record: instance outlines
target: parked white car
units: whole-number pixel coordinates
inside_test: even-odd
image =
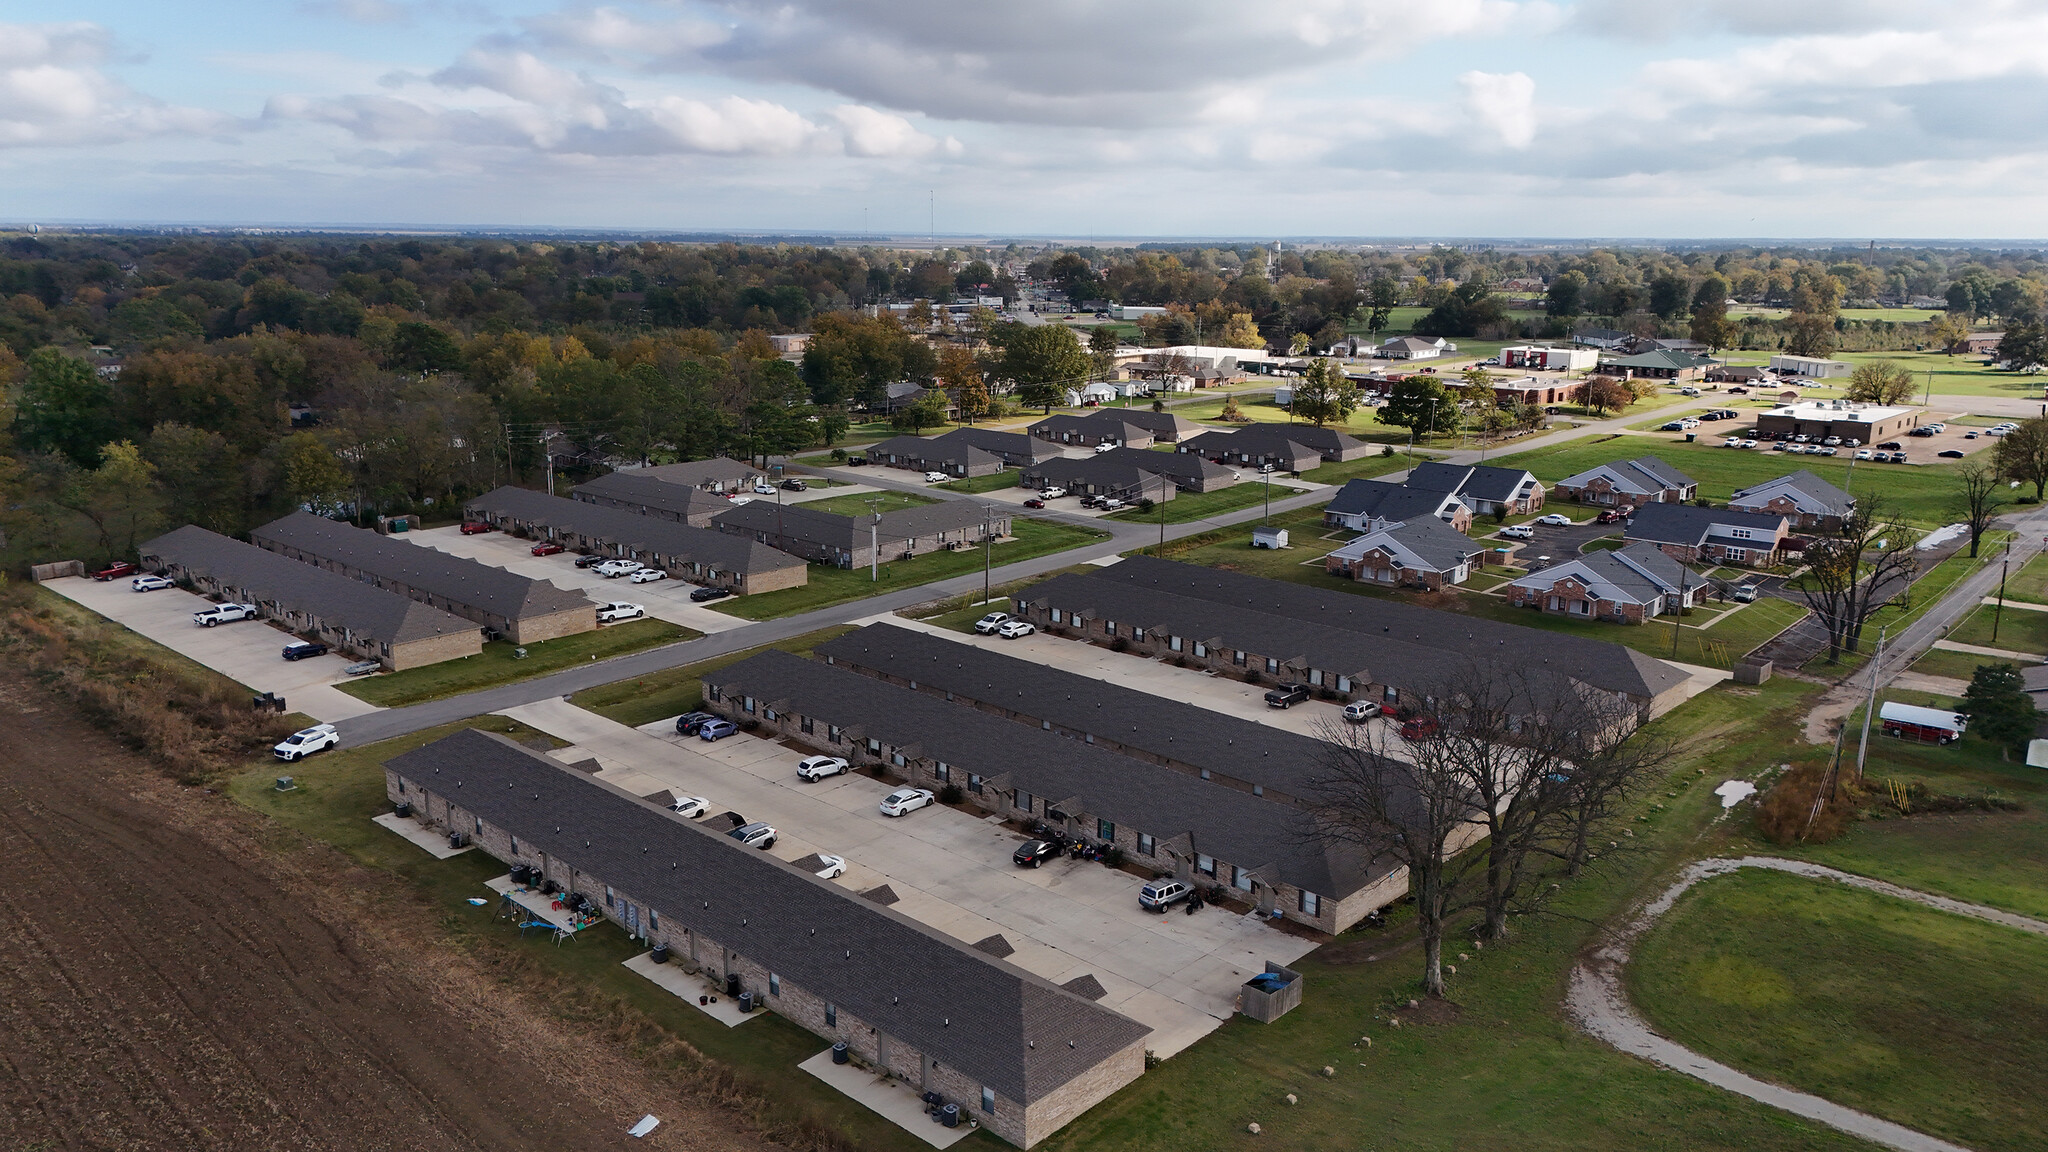
[[[752,490],[755,494],[760,495],[772,496],[776,494],[777,490],[774,486],[762,480],[754,485]]]
[[[644,567],[640,562],[628,559],[612,559],[596,565],[592,571],[608,579],[631,574]]]
[[[644,567],[632,573],[629,581],[634,584],[650,583],[667,579],[668,574],[664,569]]]
[[[814,874],[824,879],[835,879],[843,875],[846,870],[846,862],[843,856],[817,853],[818,866]]]
[[[669,810],[683,817],[693,819],[703,816],[708,809],[708,799],[701,797],[681,797],[672,802],[669,806]]]
[[[929,483],[945,483],[953,478],[942,472],[927,472],[924,479]]]
[[[1028,621],[1017,619],[1013,619],[999,626],[995,633],[1001,638],[1008,639],[1019,638],[1033,634],[1036,630],[1035,625]]]
[[[608,623],[639,618],[645,615],[644,605],[624,602],[611,602],[599,606],[596,616],[599,623]]]
[[[814,756],[800,761],[797,767],[797,774],[801,780],[816,781],[831,776],[844,774],[850,770],[850,763],[844,758],[828,756]]]
[[[987,635],[995,633],[1001,626],[1012,619],[1011,615],[1005,612],[997,611],[992,611],[976,621],[973,627],[976,634]]]
[[[1370,701],[1354,701],[1346,705],[1343,711],[1343,715],[1346,720],[1355,723],[1360,723],[1380,715],[1382,710],[1380,704]]]
[[[1570,526],[1573,522],[1569,516],[1559,513],[1551,513],[1538,518],[1534,523],[1550,526]]]
[[[252,605],[232,603],[225,603],[197,611],[192,615],[195,625],[211,628],[223,622],[232,622],[257,618],[258,609]]]
[[[339,737],[337,728],[332,724],[323,723],[295,732],[273,747],[273,754],[280,760],[291,762],[337,745]]]
[[[157,575],[142,575],[134,578],[131,582],[131,589],[136,592],[146,592],[171,588],[175,586],[174,582],[165,577]]]
[[[1534,539],[1534,529],[1527,525],[1511,525],[1499,529],[1496,533],[1497,537],[1505,539]]]
[[[1048,500],[1065,497],[1067,493],[1063,487],[1053,486],[1041,490],[1039,494],[1040,498]]]
[[[931,790],[916,788],[902,788],[891,793],[882,800],[878,807],[882,815],[894,817],[906,815],[910,812],[929,805],[935,802],[935,795]]]

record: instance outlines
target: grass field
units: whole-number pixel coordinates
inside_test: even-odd
[[[1973,676],[1977,667],[1998,662],[1997,658],[1933,648],[1918,657],[1910,667],[1911,671],[1926,675],[1947,677],[1967,681]]]
[[[1265,498],[1266,484],[1256,479],[1249,478],[1232,486],[1205,493],[1179,493],[1149,513],[1135,507],[1111,513],[1105,519],[1129,522],[1158,523],[1163,516],[1165,523],[1182,523],[1261,504]],[[1285,499],[1298,494],[1297,490],[1281,486],[1273,491],[1275,499]]]
[[[1979,605],[1944,638],[1961,643],[2036,654],[2048,654],[2048,613],[2024,608],[2008,608],[2001,612],[1992,605]]]
[[[1314,483],[1340,485],[1352,479],[1371,478],[1395,471],[1405,470],[1413,465],[1433,458],[1434,454],[1418,450],[1412,458],[1403,450],[1392,456],[1370,455],[1349,461],[1326,463],[1317,468],[1301,473],[1300,478]]]
[[[955,552],[933,552],[880,565],[879,581],[871,581],[869,568],[845,569],[815,563],[809,566],[808,583],[802,587],[716,601],[712,605],[716,610],[750,620],[763,620],[786,616],[965,574],[983,566],[984,558],[981,548]],[[1095,529],[1028,518],[1013,518],[1011,530],[1014,540],[993,546],[992,564],[998,566],[1086,545],[1108,537],[1108,533]]]
[[[1949,355],[1939,352],[1894,351],[1890,352],[1838,352],[1832,358],[1852,363],[1891,360],[1912,373],[1919,391],[1914,401],[1926,393],[1931,372],[1933,394],[2039,398],[2043,395],[2044,377],[2003,371],[1991,367],[1982,356]]]
[[[507,640],[489,642],[478,655],[337,684],[341,690],[368,702],[387,707],[403,706],[539,676],[569,667],[662,645],[698,638],[703,632],[658,620],[645,619],[602,627],[593,631],[525,645],[526,657],[517,657],[518,646]]]
[[[2038,1090],[2039,1069],[2048,1057],[2048,940],[1832,883],[1776,873],[1749,871],[1706,881],[1687,894],[1641,944],[1627,974],[1635,1002],[1662,1034],[1764,1078],[1808,1089],[1827,1099],[1987,1152],[2038,1148],[2048,1097]]]
[[[627,680],[619,681],[574,694],[571,703],[624,724],[635,727],[698,709],[702,706],[701,678],[705,673],[724,667],[771,648],[807,656],[815,645],[853,630],[852,626],[835,626],[771,644]]]
[[[1601,463],[1653,454],[1699,481],[1701,496],[1724,503],[1732,492],[1803,468],[1860,498],[1876,494],[1911,522],[1929,528],[1954,522],[1957,485],[1954,464],[1875,467],[1865,464],[1850,477],[1850,460],[1805,456],[1789,459],[1772,452],[1746,451],[1646,437],[1619,436],[1532,450],[1488,461],[1499,466],[1526,468],[1548,484]]]
[[[950,491],[969,493],[981,493],[1014,487],[1019,484],[1020,472],[1014,469],[1005,469],[991,475],[955,480],[936,486]]]
[[[877,511],[885,513],[902,509],[939,503],[938,498],[890,490],[880,490],[875,492],[827,497],[822,499],[803,502],[801,506],[810,510],[849,516],[863,517]]]
[[[2007,599],[2039,604],[2048,604],[2048,553],[2034,557],[2007,577],[2004,594]]]
[[[369,820],[388,810],[382,761],[468,726],[531,739],[538,734],[504,717],[487,716],[366,747],[330,752],[293,766],[297,790],[279,794],[270,785],[277,773],[266,764],[233,781],[228,791],[241,804],[277,819],[287,830],[280,842],[296,834],[334,846],[358,864],[394,875],[438,913],[441,940],[511,982],[547,998],[554,1014],[568,1026],[612,1030],[618,1019],[638,1017],[656,1033],[637,1037],[640,1046],[673,1036],[736,1072],[741,1089],[771,1098],[775,1110],[788,1118],[805,1117],[840,1134],[854,1146],[884,1152],[917,1152],[930,1146],[794,1067],[825,1047],[825,1041],[770,1012],[740,1028],[729,1028],[621,965],[646,949],[608,921],[580,931],[571,946],[556,946],[545,933],[523,937],[512,924],[494,917],[496,900],[480,908],[465,903],[469,896],[492,896],[484,881],[505,872],[505,866],[476,851],[440,862]],[[990,1152],[1003,1145],[979,1133],[958,1147]]]

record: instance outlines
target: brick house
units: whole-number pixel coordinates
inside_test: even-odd
[[[1059,483],[1058,477],[1074,474],[1073,464],[1092,464],[1107,468],[1128,468],[1155,476],[1183,491],[1200,493],[1219,490],[1237,483],[1240,475],[1229,467],[1212,462],[1197,455],[1130,448],[1118,448],[1097,454],[1085,461],[1049,460],[1024,470],[1019,481],[1025,486],[1042,488],[1049,483]]]
[[[1061,487],[1071,494],[1109,496],[1132,504],[1148,498],[1156,502],[1174,499],[1179,493],[1178,486],[1169,478],[1121,460],[1108,459],[1114,452],[1086,458],[1056,458],[1026,469],[1020,479],[1025,488]]]
[[[964,802],[981,811],[1030,824],[1043,821],[1069,828],[1089,843],[1117,845],[1132,861],[1187,881],[1224,886],[1269,916],[1274,914],[1328,932],[1338,932],[1403,894],[1407,877],[1347,846],[1315,843],[1302,835],[1301,810],[1290,801],[1264,795],[1261,781],[1249,793],[1165,765],[1052,733],[1047,725],[1024,724],[963,703],[775,649],[705,675],[705,709],[756,727],[760,735],[787,740],[930,789],[960,786]]]
[[[1031,425],[1028,432],[1033,436],[1053,443],[1091,448],[1104,443],[1141,449],[1149,448],[1156,440],[1150,431],[1122,418],[1124,409],[1099,409],[1087,415],[1053,414]]]
[[[1258,465],[1271,462],[1290,471],[1301,471],[1316,466],[1308,460],[1309,453],[1322,462],[1341,462],[1360,458],[1372,451],[1373,446],[1339,431],[1307,424],[1268,424],[1247,425],[1232,432],[1213,430],[1179,444],[1178,451],[1197,454],[1220,463]]]
[[[807,585],[809,569],[803,559],[756,542],[630,510],[555,497],[525,489],[504,487],[469,502],[465,507],[466,517],[539,540],[551,540],[580,553],[635,560],[692,583],[727,588],[742,596]],[[733,507],[728,501],[713,497],[727,511]]]
[[[1785,517],[1801,532],[1837,532],[1854,512],[1857,503],[1854,497],[1807,470],[1802,470],[1735,492],[1728,503],[1731,509]]]
[[[1441,519],[1425,516],[1401,523],[1378,528],[1325,556],[1325,572],[1361,581],[1435,591],[1464,582],[1486,549]]]
[[[1611,461],[1562,479],[1553,488],[1554,498],[1610,507],[1631,508],[1653,502],[1688,503],[1698,495],[1697,481],[1653,455],[1629,460]]]
[[[476,624],[451,613],[320,568],[316,568],[190,524],[145,543],[138,549],[142,567],[227,601],[254,605],[263,616],[297,635],[327,643],[337,651],[379,662],[393,672],[478,654],[482,649],[482,631]]]
[[[425,826],[470,835],[480,851],[509,865],[529,865],[563,889],[589,896],[604,916],[647,944],[666,944],[677,965],[738,981],[766,1009],[830,1042],[843,1042],[865,1063],[959,1104],[963,1115],[1017,1146],[1028,1148],[1142,1074],[1148,1028],[1123,1015],[790,865],[495,734],[468,729],[385,762],[387,799],[410,806]]]
[[[1529,471],[1481,465],[1455,465],[1431,461],[1412,467],[1403,483],[1405,487],[1454,494],[1477,514],[1527,514],[1542,510],[1545,497],[1543,484]]]
[[[962,441],[940,438],[925,438],[905,435],[891,438],[869,446],[864,452],[870,463],[923,473],[936,472],[959,478],[981,477],[1001,472],[1007,466],[1003,458]]]
[[[749,463],[721,457],[656,466],[633,470],[637,475],[649,477],[670,483],[702,488],[714,492],[732,492],[748,490],[766,476],[763,471]]]
[[[571,499],[606,507],[619,508],[700,528],[708,527],[713,516],[730,508],[731,504],[721,496],[704,487],[666,480],[650,474],[651,468],[609,473],[577,486],[570,493]]]
[[[1326,526],[1364,532],[1427,517],[1440,520],[1462,533],[1469,532],[1473,518],[1472,509],[1454,493],[1413,488],[1383,480],[1350,480],[1324,508],[1324,522]]]
[[[549,581],[531,579],[500,568],[299,511],[251,531],[251,542],[270,551],[451,612],[489,628],[522,645],[596,629],[596,605],[579,591],[560,588]]]
[[[1643,542],[1656,547],[1681,564],[1712,562],[1768,568],[1780,560],[1790,532],[1788,521],[1783,515],[1655,502],[1637,509],[1626,525],[1623,539],[1629,544]]]
[[[1568,616],[1640,624],[1665,613],[1693,607],[1702,602],[1710,589],[1709,581],[1691,572],[1652,543],[1639,542],[1614,551],[1595,551],[1529,574],[1510,583],[1503,591],[1510,604]]]
[[[951,500],[886,512],[878,520],[817,511],[800,504],[783,506],[772,501],[758,500],[731,508],[714,519],[714,527],[730,535],[753,538],[759,543],[804,559],[845,568],[862,567],[941,550],[956,550],[981,544],[985,533],[1000,539],[1010,532],[1010,512],[997,508],[991,511],[975,501]]]

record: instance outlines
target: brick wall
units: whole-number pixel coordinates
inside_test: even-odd
[[[471,629],[392,645],[388,662],[393,671],[397,671],[477,654],[481,652],[482,639],[480,630]]]
[[[516,644],[536,643],[564,636],[591,631],[596,628],[595,605],[586,604],[553,613],[510,621],[507,636]]]

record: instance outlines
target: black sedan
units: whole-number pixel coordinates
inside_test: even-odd
[[[694,602],[704,602],[723,598],[732,594],[731,590],[727,588],[708,586],[702,586],[693,590],[690,594],[690,600]]]
[[[1014,862],[1021,866],[1038,867],[1047,860],[1058,857],[1062,850],[1060,844],[1047,840],[1036,839],[1025,842],[1013,855]]]
[[[1965,452],[1955,449],[1939,451],[1938,456],[1942,458],[1961,459],[1965,456]]]
[[[690,736],[697,735],[703,724],[717,717],[713,714],[700,711],[694,711],[678,717],[676,724],[676,731],[679,735]]]

